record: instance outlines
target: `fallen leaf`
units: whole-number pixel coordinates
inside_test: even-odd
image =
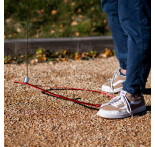
[[[74,21],[70,24],[73,26],[77,25],[78,23],[75,21]]]
[[[57,10],[52,10],[51,13],[53,15],[57,14]]]

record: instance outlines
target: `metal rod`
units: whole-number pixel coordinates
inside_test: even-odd
[[[28,13],[29,11],[29,7],[28,0],[27,1],[27,45],[26,56],[27,70],[27,78],[28,76],[28,41],[29,33],[28,35],[29,31],[29,17]]]
[[[27,28],[26,32],[27,42],[26,55],[26,76],[24,80],[25,83],[28,83],[29,78],[28,77],[28,43],[29,33],[28,35],[29,31],[29,5],[28,0],[27,1]]]

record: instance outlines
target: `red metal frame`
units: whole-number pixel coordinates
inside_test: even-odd
[[[81,104],[84,105],[96,107],[100,107],[102,105],[100,104],[95,104],[83,102],[69,98],[65,97],[64,96],[52,93],[44,89],[40,88],[41,87],[48,87],[56,89],[60,89],[73,90],[88,91],[99,93],[104,94],[102,95],[110,96],[108,97],[113,98],[113,96],[103,92],[94,90],[80,89],[76,88],[62,87],[56,87],[44,86],[40,86],[40,87],[37,85],[33,85],[28,83],[22,82],[13,81],[15,82],[13,83],[23,84],[33,87],[46,93],[52,96],[59,97],[59,98],[74,102],[75,103]]]

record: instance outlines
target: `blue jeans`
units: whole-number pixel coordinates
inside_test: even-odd
[[[145,87],[146,82],[150,71],[151,65],[151,0],[101,0],[101,4],[103,11],[107,13],[107,17],[110,29],[113,37],[113,41],[115,46],[115,53],[120,65],[120,68],[125,69],[127,70],[126,79],[126,80],[123,84],[123,90],[124,90],[133,95],[142,93],[142,92]]]

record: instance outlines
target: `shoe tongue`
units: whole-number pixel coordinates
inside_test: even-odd
[[[123,95],[121,96],[125,96],[127,92],[123,90],[120,92],[120,96]]]

